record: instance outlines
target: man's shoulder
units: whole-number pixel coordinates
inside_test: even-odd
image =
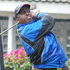
[[[44,15],[48,15],[48,13],[41,12],[37,14],[37,17],[40,17]]]

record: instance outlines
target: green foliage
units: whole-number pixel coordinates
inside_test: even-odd
[[[66,62],[66,66],[70,66],[70,60],[69,58]]]
[[[24,50],[24,48],[20,48],[22,49],[16,49],[15,51],[11,51],[8,55],[8,53],[6,53],[3,55],[4,59],[4,62],[5,70],[31,70],[32,65],[30,63],[28,60],[28,58]]]

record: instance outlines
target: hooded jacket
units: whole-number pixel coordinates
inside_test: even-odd
[[[17,27],[17,33],[22,44],[23,45],[26,52],[28,56],[29,60],[34,66],[36,68],[61,68],[65,66],[65,62],[67,59],[66,55],[65,55],[63,50],[60,44],[53,33],[51,31],[54,26],[55,23],[53,17],[52,17],[45,13],[39,13],[36,18],[36,19],[33,20],[25,24],[18,24]]]

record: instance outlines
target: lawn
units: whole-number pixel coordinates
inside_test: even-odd
[[[60,68],[56,69],[59,70],[63,70]],[[70,70],[70,68],[68,69]]]

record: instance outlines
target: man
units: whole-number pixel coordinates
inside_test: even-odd
[[[61,47],[61,46],[57,40],[55,36],[51,31],[55,23],[53,18],[46,13],[40,13],[36,14],[36,13],[30,11],[30,5],[28,4],[21,4],[23,5],[19,5],[15,10],[15,15],[16,21],[19,21],[19,24],[17,26],[17,33],[22,44],[23,45],[26,52],[28,56],[29,60],[33,65],[32,70],[57,70],[57,68],[61,68],[65,67],[65,62],[67,59],[66,55],[64,53],[62,48]]]

